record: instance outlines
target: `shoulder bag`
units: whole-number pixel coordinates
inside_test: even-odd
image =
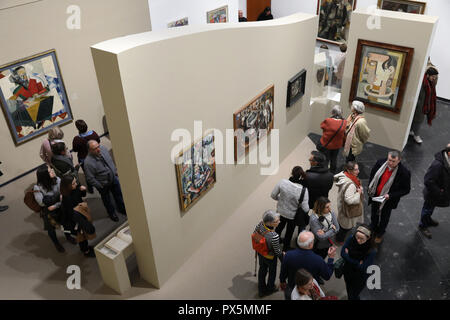
[[[302,185],[302,189],[298,204],[298,206],[294,220],[295,225],[300,227],[301,231],[302,230],[309,224],[309,217],[307,212],[304,212],[301,205],[304,199],[304,196],[306,187]]]

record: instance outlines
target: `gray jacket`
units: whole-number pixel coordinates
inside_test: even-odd
[[[91,185],[99,189],[109,185],[113,182],[114,176],[117,175],[117,170],[108,151],[104,146],[100,145],[100,151],[101,157],[98,157],[90,153],[89,153],[84,162],[84,169],[87,181]]]
[[[332,238],[339,230],[339,224],[337,221],[336,215],[331,211],[332,220],[332,224],[336,227],[335,231],[331,226],[325,226],[319,221],[318,217],[315,213],[310,216],[310,229],[314,234],[317,241],[316,246],[317,249],[322,249],[330,247],[331,245],[328,239]],[[325,233],[322,235],[318,235],[317,232],[322,229]],[[324,225],[327,225],[326,221]]]
[[[300,184],[294,183],[286,179],[282,179],[274,188],[271,194],[272,199],[277,200],[277,212],[282,216],[287,219],[292,220],[294,219],[299,205],[299,201],[302,190],[304,187]],[[310,208],[308,204],[309,200],[308,190],[306,188],[303,201],[301,205],[304,212],[308,212]]]

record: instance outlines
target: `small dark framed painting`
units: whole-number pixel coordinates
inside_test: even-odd
[[[303,96],[305,92],[306,78],[306,70],[304,69],[301,71],[288,81],[287,96],[286,108],[291,106]]]

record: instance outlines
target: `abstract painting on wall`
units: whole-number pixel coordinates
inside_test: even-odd
[[[216,170],[215,155],[214,134],[212,132],[205,135],[201,140],[194,142],[190,148],[180,153],[180,155],[175,159],[176,163],[176,170],[181,211],[186,211],[208,191],[209,191],[216,181]]]
[[[351,14],[356,8],[356,0],[318,0],[317,7],[317,14],[319,17],[318,40],[327,42],[339,45],[341,43],[347,41],[349,29],[350,26]]]
[[[228,6],[224,6],[207,12],[207,23],[223,23],[228,22]]]
[[[301,71],[296,75],[288,81],[287,96],[287,98],[286,107],[290,107],[293,104],[304,95],[305,91],[306,77],[306,70],[304,69]]]
[[[0,102],[16,146],[44,133],[51,128],[68,122],[72,120],[72,116],[70,108],[58,63],[55,50],[51,50],[46,52],[2,66],[0,68]]]
[[[384,10],[396,11],[401,12],[419,14],[424,14],[426,6],[425,2],[414,1],[404,0],[378,0],[378,8]]]
[[[238,111],[234,113],[233,117],[235,140],[234,147],[235,145],[235,162],[244,155],[248,153],[250,145],[258,143],[260,139],[269,134],[274,125],[274,85],[271,85],[255,98]]]
[[[186,17],[181,19],[168,23],[168,28],[170,28],[182,26],[188,25],[188,17]]]
[[[366,102],[366,105],[396,113],[400,113],[414,51],[413,47],[411,48],[369,41],[359,39],[358,44],[354,67],[350,97],[350,102],[356,99]]]

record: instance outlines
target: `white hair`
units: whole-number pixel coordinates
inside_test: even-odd
[[[264,223],[270,223],[274,221],[280,217],[280,214],[277,213],[272,210],[268,210],[264,212],[262,219]]]
[[[304,249],[308,249],[311,244],[314,240],[314,234],[311,233],[312,234],[312,238],[311,235],[308,240],[303,242],[300,241],[300,239],[301,235],[307,233],[309,234],[310,232],[306,231],[302,231],[299,235],[297,241],[297,243],[299,247]]]
[[[342,118],[342,109],[340,105],[335,105],[332,109],[331,111],[331,115],[337,117]]]
[[[363,102],[355,100],[355,101],[352,102],[352,109],[354,109],[357,113],[361,114],[365,112],[365,106]]]

